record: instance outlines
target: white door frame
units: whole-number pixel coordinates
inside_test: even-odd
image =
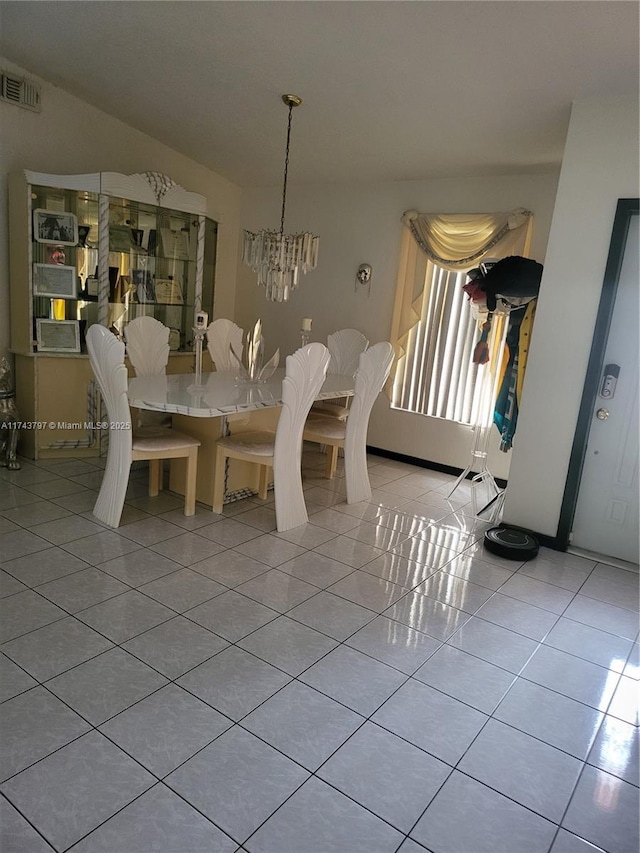
[[[640,199],[626,198],[618,200],[598,311],[583,392],[570,459],[555,543],[555,547],[565,551],[568,546],[575,512],[593,412],[603,370],[605,354],[630,223],[633,216],[640,215]]]

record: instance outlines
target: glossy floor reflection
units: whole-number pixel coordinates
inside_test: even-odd
[[[0,849],[6,853],[52,851],[123,853],[413,853],[638,853],[638,571],[542,548],[536,560],[522,564],[494,557],[481,544],[485,524],[473,517],[464,487],[448,502],[453,477],[370,455],[373,498],[348,507],[341,470],[333,483],[323,479],[324,456],[309,450],[304,457],[304,482],[310,522],[278,535],[272,503],[249,498],[227,506],[222,518],[201,507],[192,519],[182,516],[182,499],[167,493],[147,499],[145,469],[134,470],[120,529],[106,529],[90,514],[102,476],[100,459],[28,462],[17,473],[0,469]]]

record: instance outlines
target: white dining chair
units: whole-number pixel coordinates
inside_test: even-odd
[[[322,343],[312,343],[301,348],[287,358],[282,388],[282,406],[275,432],[255,431],[226,436],[217,442],[213,505],[213,512],[221,513],[223,509],[227,459],[236,459],[250,462],[259,466],[258,495],[266,500],[270,473],[273,468],[276,520],[278,531],[285,531],[309,521],[303,494],[301,473],[302,435],[306,418],[312,403],[325,380],[330,356],[328,349]]]
[[[126,352],[137,376],[146,375],[158,375],[166,372],[170,349],[169,344],[170,329],[155,318],[145,315],[133,319],[124,328],[124,336],[126,344]]]
[[[390,342],[379,342],[360,354],[358,369],[355,376],[355,391],[346,423],[333,417],[311,414],[307,420],[303,434],[304,441],[325,445],[327,449],[326,478],[334,478],[336,469],[338,449],[344,447],[347,503],[353,503],[372,498],[366,461],[366,441],[369,419],[373,405],[389,374],[395,352]]]
[[[108,419],[112,426],[109,433],[109,446],[102,484],[93,511],[94,516],[107,525],[114,528],[119,526],[128,484],[131,462],[138,460],[149,460],[149,497],[156,497],[159,491],[162,459],[185,458],[187,464],[184,515],[189,516],[195,514],[195,502],[198,448],[201,441],[171,429],[158,430],[146,437],[144,433],[139,436],[133,434],[127,391],[128,382],[127,369],[124,362],[125,346],[109,330],[95,323],[87,331],[86,340],[90,363],[106,407]]]
[[[220,318],[211,322],[207,328],[206,333],[208,351],[217,371],[229,371],[234,369],[234,363],[231,359],[230,348],[232,347],[239,360],[242,361],[243,343],[243,330],[232,321],[224,318]]]
[[[360,355],[368,348],[369,340],[358,330],[348,328],[334,332],[327,337],[327,346],[331,355],[331,358],[327,372],[333,374],[354,376],[358,368]]]
[[[327,344],[331,357],[328,369],[329,374],[354,376],[358,367],[361,353],[367,350],[369,343],[368,339],[358,330],[348,328],[334,332],[327,337]],[[348,399],[336,402],[327,401],[314,403],[312,407],[312,413],[320,413],[343,421],[347,419],[350,403]]]
[[[169,339],[170,329],[152,316],[144,315],[135,318],[125,325],[123,332],[126,346],[126,352],[136,376],[165,375],[170,352]],[[134,431],[138,432],[161,428],[171,427],[171,415],[135,409],[133,413]]]

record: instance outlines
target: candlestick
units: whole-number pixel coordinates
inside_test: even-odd
[[[195,386],[201,386],[202,372],[203,342],[204,336],[206,331],[206,327],[196,327],[193,328],[194,336],[195,358]]]
[[[300,335],[301,347],[306,346],[309,342],[310,336],[308,331],[304,329],[300,329]]]

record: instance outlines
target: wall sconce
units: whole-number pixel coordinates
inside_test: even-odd
[[[369,286],[368,295],[370,295],[370,289],[372,274],[372,266],[366,263],[361,263],[357,270],[355,279],[356,283],[355,289],[357,293],[359,286],[367,285]]]

